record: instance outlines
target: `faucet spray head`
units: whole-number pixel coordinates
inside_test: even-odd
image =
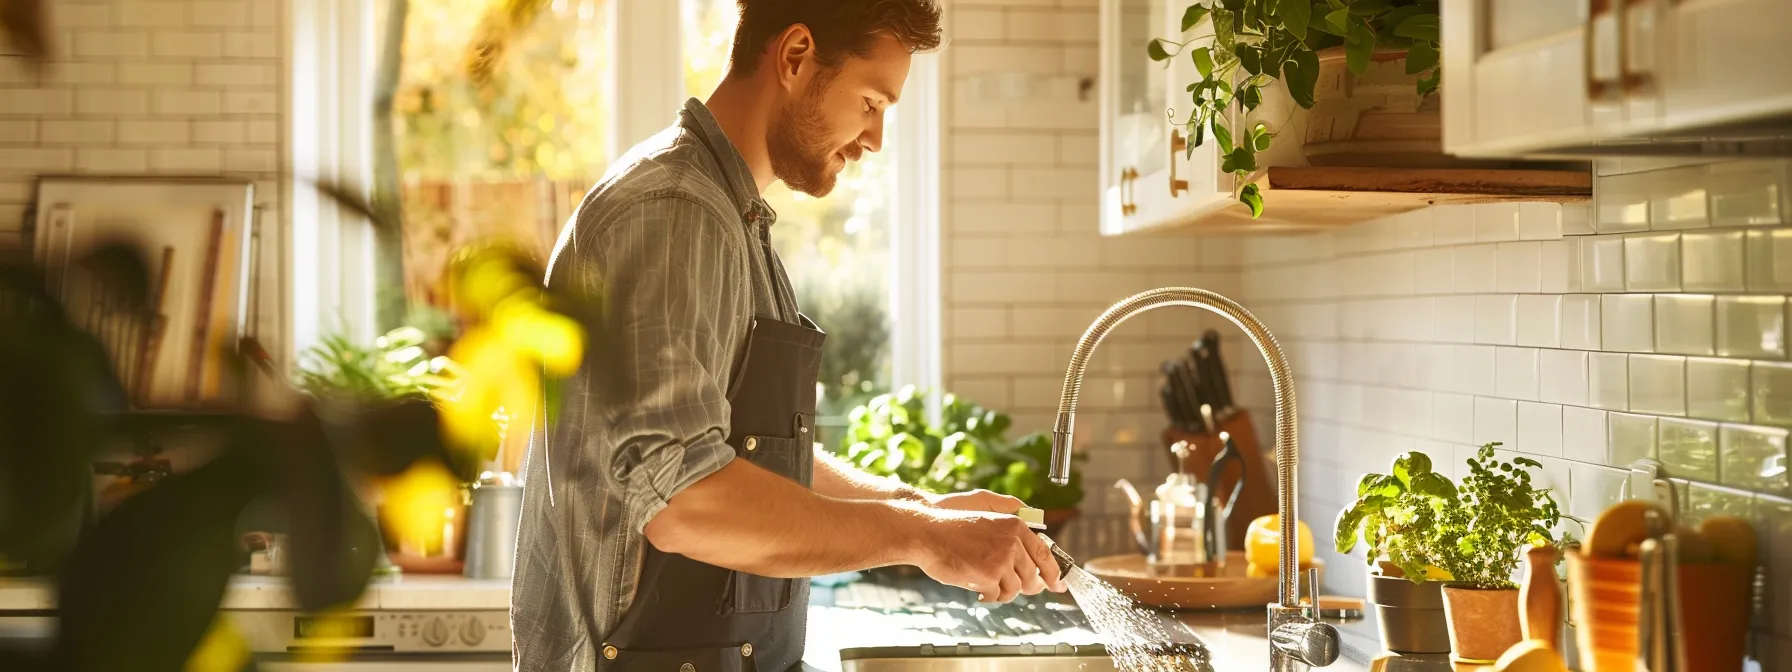
[[[1073,452],[1073,434],[1074,414],[1060,412],[1053,433],[1051,460],[1048,474],[1051,482],[1060,485],[1068,484],[1070,477]]]

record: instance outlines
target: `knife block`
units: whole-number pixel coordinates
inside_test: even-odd
[[[1172,468],[1192,473],[1198,480],[1205,481],[1214,459],[1225,446],[1217,434],[1221,431],[1229,433],[1246,467],[1241,480],[1237,468],[1229,468],[1221,476],[1219,484],[1211,484],[1222,501],[1229,499],[1234,488],[1244,488],[1235,507],[1227,521],[1227,539],[1229,548],[1242,551],[1248,526],[1256,518],[1277,513],[1273,455],[1265,453],[1260,446],[1249,412],[1243,409],[1235,409],[1215,419],[1218,429],[1213,433],[1185,431],[1172,427],[1163,432],[1163,452]],[[1168,447],[1178,441],[1187,441],[1192,449],[1181,465]]]

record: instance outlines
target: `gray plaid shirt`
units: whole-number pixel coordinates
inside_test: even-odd
[[[726,465],[736,454],[725,442],[730,426],[729,383],[742,354],[750,319],[758,315],[794,322],[797,308],[787,275],[770,245],[769,228],[776,216],[760,195],[748,167],[702,102],[690,99],[673,126],[631,149],[585,197],[559,237],[548,271],[549,284],[602,296],[601,315],[584,319],[588,345],[583,368],[566,385],[554,424],[536,433],[524,465],[525,488],[512,590],[511,618],[516,666],[521,670],[594,670],[604,637],[615,628],[634,597],[646,546],[642,528],[677,492]]]

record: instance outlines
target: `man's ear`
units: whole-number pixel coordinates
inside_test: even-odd
[[[816,49],[814,37],[808,26],[799,23],[787,27],[775,41],[774,62],[778,70],[778,80],[787,91],[799,91],[804,79],[812,74],[804,69],[813,68]]]

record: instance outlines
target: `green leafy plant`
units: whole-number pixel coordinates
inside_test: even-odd
[[[1320,72],[1319,50],[1342,47],[1349,71],[1361,76],[1377,51],[1404,52],[1407,74],[1427,73],[1416,85],[1421,97],[1436,91],[1440,80],[1438,0],[1213,0],[1190,4],[1182,15],[1179,38],[1205,21],[1211,23],[1212,35],[1186,40],[1154,39],[1146,47],[1153,61],[1166,61],[1188,53],[1202,79],[1186,86],[1193,103],[1193,113],[1176,124],[1186,127],[1189,154],[1206,142],[1209,129],[1223,156],[1221,170],[1239,177],[1238,199],[1251,208],[1253,219],[1263,214],[1262,192],[1247,180],[1258,167],[1256,155],[1270,148],[1274,136],[1261,121],[1242,128],[1232,122],[1255,110],[1263,102],[1264,88],[1278,80],[1284,83],[1293,101],[1303,108],[1312,108]]]
[[[358,345],[343,334],[328,334],[301,355],[295,384],[300,390],[320,399],[370,401],[429,396],[449,384],[453,364],[445,357],[430,357],[423,346],[428,337],[422,330],[412,327],[402,327],[379,337],[371,347]]]
[[[1468,463],[1471,472],[1459,486],[1446,477],[1433,471],[1429,457],[1420,452],[1407,452],[1395,460],[1391,474],[1366,474],[1358,484],[1358,499],[1338,515],[1335,546],[1340,553],[1350,553],[1360,538],[1368,544],[1368,560],[1372,564],[1384,557],[1417,584],[1431,578],[1433,569],[1441,569],[1448,581],[1471,588],[1496,589],[1515,587],[1510,578],[1519,564],[1518,550],[1524,545],[1555,544],[1554,528],[1562,518],[1549,490],[1536,488],[1524,467],[1541,468],[1540,462],[1519,456],[1507,463],[1494,459],[1495,442],[1483,445]]]
[[[1433,471],[1431,460],[1425,453],[1414,451],[1400,455],[1394,462],[1389,474],[1365,474],[1358,484],[1356,501],[1340,513],[1336,523],[1335,546],[1339,553],[1351,553],[1360,539],[1368,545],[1367,556],[1371,566],[1384,557],[1416,584],[1432,578],[1431,570],[1439,566],[1440,554],[1436,544],[1444,533],[1441,522],[1449,509],[1458,505],[1458,490],[1449,478]]]
[[[1439,544],[1440,565],[1454,575],[1454,582],[1473,588],[1496,589],[1517,587],[1510,579],[1519,564],[1518,552],[1523,546],[1555,544],[1556,540],[1553,530],[1561,521],[1560,511],[1549,490],[1533,487],[1531,474],[1521,467],[1541,468],[1541,464],[1529,458],[1515,457],[1509,462],[1494,460],[1495,442],[1482,445],[1475,458],[1468,459],[1470,474],[1463,479],[1460,488],[1460,505],[1445,511],[1441,519],[1441,529],[1451,535],[1439,541],[1454,540],[1453,544]]]
[[[928,422],[925,394],[911,385],[896,392],[879,395],[850,412],[846,438],[833,450],[859,468],[874,475],[894,478],[926,492],[945,493],[982,488],[1016,497],[1039,509],[1074,508],[1083,498],[1080,469],[1073,468],[1068,484],[1058,485],[1049,481],[1050,437],[1038,432],[1011,443],[1004,436],[1013,423],[1009,416],[948,394],[944,397],[938,424]]]

